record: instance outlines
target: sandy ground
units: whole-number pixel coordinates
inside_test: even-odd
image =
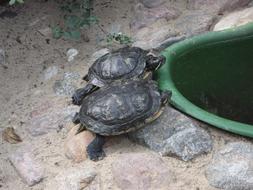
[[[0,48],[4,49],[6,53],[6,65],[8,68],[0,66],[0,132],[7,126],[14,127],[23,139],[22,145],[27,144],[33,144],[36,160],[38,160],[47,172],[47,178],[37,185],[33,187],[29,187],[22,182],[8,160],[8,155],[12,153],[20,144],[16,145],[5,143],[0,135],[0,189],[13,190],[25,190],[27,189],[40,190],[45,188],[45,184],[58,173],[62,171],[67,167],[75,165],[64,156],[63,143],[67,133],[65,129],[58,133],[54,132],[37,138],[30,137],[23,128],[22,123],[27,121],[29,114],[34,107],[45,100],[50,99],[55,96],[52,87],[55,81],[61,78],[64,72],[76,72],[82,75],[86,73],[90,62],[90,55],[104,46],[99,40],[103,33],[98,27],[93,27],[85,31],[89,40],[85,39],[78,41],[65,40],[61,39],[57,40],[50,36],[46,37],[40,34],[38,30],[48,27],[62,20],[58,4],[54,1],[30,0],[26,0],[25,4],[17,6],[13,8],[18,14],[18,16],[11,18],[0,19]],[[209,190],[216,189],[209,186],[204,174],[205,167],[210,161],[214,151],[220,147],[228,142],[233,141],[243,140],[242,137],[235,136],[213,128],[208,128],[210,131],[214,140],[214,150],[207,155],[203,155],[192,161],[186,163],[175,158],[167,157],[163,159],[174,173],[177,179],[170,189],[181,190]],[[111,0],[103,0],[95,3],[95,14],[100,20],[100,25],[107,31],[119,30],[127,34],[131,35],[129,28],[129,20],[132,18],[131,9],[135,1],[121,0],[123,1]],[[110,169],[111,164],[117,155],[127,152],[148,152],[155,153],[141,146],[134,144],[124,137],[118,137],[113,139],[113,144],[105,149],[107,156],[103,161],[97,162],[85,161],[87,165],[94,166],[99,172],[100,189],[117,189],[113,181]],[[45,82],[43,78],[43,71],[50,66],[58,66],[60,69],[57,75],[52,79]],[[78,49],[79,53],[73,62],[67,62],[66,51],[70,48]],[[184,1],[173,2],[182,8],[184,10]],[[67,96],[63,101],[70,101]]]

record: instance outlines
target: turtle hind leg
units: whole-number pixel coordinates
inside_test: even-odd
[[[74,105],[81,105],[83,98],[89,94],[94,90],[96,86],[92,84],[88,84],[83,88],[77,89],[72,96],[72,101]]]
[[[104,137],[100,135],[96,134],[96,138],[89,144],[86,151],[87,151],[88,156],[90,159],[91,160],[95,161],[102,160],[105,156],[105,152],[103,150],[103,146],[105,143],[105,137]]]
[[[88,82],[89,80],[88,74],[87,74],[82,78],[83,80]]]

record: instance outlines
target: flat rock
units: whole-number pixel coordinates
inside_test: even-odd
[[[191,12],[186,12],[178,18],[175,22],[175,27],[179,32],[180,30],[180,34],[184,34],[188,36],[192,36],[198,34],[208,31],[209,31],[214,21],[215,17],[213,14],[209,14],[203,11],[189,11]]]
[[[136,190],[143,189],[147,190],[160,189],[168,189],[169,185],[175,180],[173,173],[169,170],[167,166],[160,157],[152,154],[144,153],[130,153],[128,154],[126,153],[121,155],[113,162],[112,166],[112,170],[113,178],[116,184],[120,189],[129,190]]]
[[[95,178],[97,174],[95,170],[95,169],[88,167],[84,165],[77,165],[79,166],[68,168],[67,168],[63,171],[57,175],[52,179],[49,182],[46,186],[46,189],[49,190],[77,190],[88,189],[89,186]]]
[[[145,27],[153,23],[159,19],[166,19],[167,21],[175,19],[182,13],[177,9],[173,7],[169,7],[163,6],[152,8],[146,8],[142,5],[144,4],[138,3],[140,4],[135,5],[134,10],[134,14],[133,19],[130,24],[131,29],[134,30],[134,31],[143,27]]]
[[[206,170],[206,176],[210,184],[211,185],[217,188],[228,190],[249,190],[253,189],[253,146],[251,143],[239,142],[234,142],[226,145],[220,150],[214,154],[213,158]]]
[[[60,96],[72,96],[76,88],[76,85],[75,85],[78,80],[80,80],[80,75],[78,73],[66,72],[65,74],[64,72],[63,79],[61,80],[57,80],[54,84],[53,89],[56,94]]]
[[[209,12],[223,13],[224,12],[228,11],[232,11],[236,9],[239,9],[248,5],[251,1],[252,0],[188,0],[188,5],[186,6],[190,9],[205,9]]]
[[[169,25],[165,22],[161,21],[158,21],[152,24],[147,27],[142,28],[135,33],[133,37],[135,41],[133,44],[133,46],[139,47],[147,50],[150,49],[159,49],[161,45],[162,44],[169,39],[172,39],[178,36],[179,35],[179,31],[175,30],[174,27],[173,27]]]
[[[231,13],[226,16],[219,21],[214,27],[214,31],[218,31],[222,30],[239,26],[252,22],[253,22],[253,7],[251,7],[243,10]]]
[[[79,111],[79,107],[71,105],[69,106],[62,102],[62,100],[57,100],[49,102],[47,101],[43,102],[42,104],[35,108],[33,110],[30,114],[30,119],[28,123],[27,123],[25,127],[29,134],[33,136],[37,136],[46,134],[50,132],[57,131],[61,130],[67,123],[71,121],[75,113]]]
[[[167,1],[165,0],[140,0],[140,2],[144,4],[146,7],[151,8],[157,7],[165,3]]]
[[[90,143],[95,137],[92,133],[88,131],[84,131],[76,135],[76,133],[79,127],[79,125],[77,125],[73,127],[69,132],[66,139],[65,138],[64,149],[66,157],[72,160],[77,163],[81,162],[87,159],[87,155],[86,150],[87,147]]]
[[[170,107],[166,107],[163,114],[160,117],[160,118],[143,128],[137,131],[133,132],[129,134],[130,139],[136,142],[148,147],[153,150],[160,153],[164,156],[175,156],[185,161],[191,160],[201,154],[209,152],[212,148],[212,140],[209,134],[203,129],[198,126],[198,123],[191,119],[174,109]]]
[[[40,182],[44,177],[43,171],[39,163],[35,161],[34,156],[31,151],[31,148],[21,148],[9,156],[9,159],[15,169],[24,182],[30,186],[32,186]]]

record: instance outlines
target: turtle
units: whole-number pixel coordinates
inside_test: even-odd
[[[95,138],[87,147],[87,154],[90,159],[96,161],[103,158],[105,154],[102,148],[105,141],[105,137],[119,135],[134,131],[153,121],[159,117],[171,96],[171,91],[161,91],[158,87],[157,82],[152,80],[134,79],[136,80],[131,80],[116,82],[103,87],[84,98],[80,110],[73,119],[73,123],[77,124],[81,123],[77,133],[79,133],[86,129],[96,134]]]
[[[94,91],[103,86],[111,83],[116,81],[132,79],[137,78],[145,78],[149,76],[150,72],[157,69],[165,63],[165,56],[161,55],[156,57],[151,51],[144,50],[140,48],[136,47],[125,47],[104,55],[96,60],[89,69],[88,74],[82,78],[89,83],[83,88],[77,89],[72,96],[72,100],[73,104],[77,105],[81,105],[83,98]]]

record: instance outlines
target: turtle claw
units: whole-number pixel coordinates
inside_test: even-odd
[[[82,101],[83,97],[82,99],[81,97],[78,93],[77,90],[72,96],[72,103],[75,105],[81,105]]]
[[[103,150],[97,151],[95,151],[89,148],[89,145],[87,148],[87,153],[90,160],[94,161],[98,161],[103,159],[106,155],[104,151]]]

